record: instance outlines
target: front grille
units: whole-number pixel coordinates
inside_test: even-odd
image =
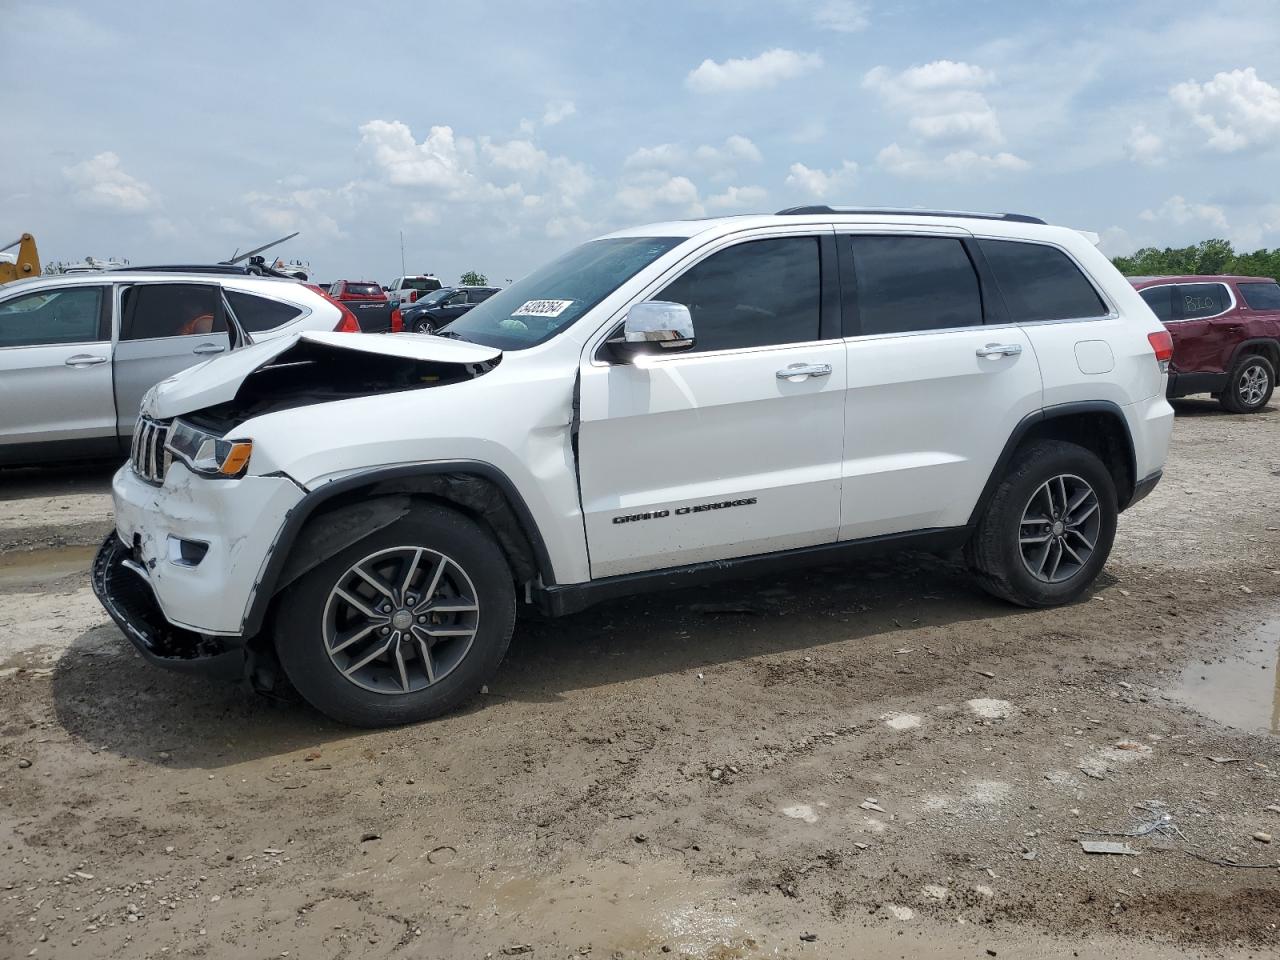
[[[133,469],[141,478],[150,483],[161,485],[173,456],[165,447],[169,428],[168,424],[140,417],[135,428],[131,448],[130,461]]]

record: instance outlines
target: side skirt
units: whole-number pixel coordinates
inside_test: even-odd
[[[826,562],[843,561],[895,551],[913,550],[933,552],[958,548],[970,538],[971,527],[938,528],[832,543],[740,558],[699,563],[653,571],[621,575],[575,584],[561,584],[534,590],[533,599],[543,613],[549,616],[561,616],[578,612],[602,601],[643,593],[688,587],[710,582],[755,577]]]

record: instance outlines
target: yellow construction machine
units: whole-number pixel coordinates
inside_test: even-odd
[[[0,249],[0,285],[17,280],[41,275],[41,267],[35,241],[31,234],[24,233],[16,240]],[[16,256],[12,261],[4,252],[18,247]]]

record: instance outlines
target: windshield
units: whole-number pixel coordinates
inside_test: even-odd
[[[434,291],[418,298],[414,305],[430,305],[438,302],[446,298],[453,291],[450,289],[443,289]]]
[[[508,350],[532,347],[549,339],[573,323],[623,283],[685,239],[681,237],[636,237],[598,240],[581,245],[492,296],[443,328],[440,332],[473,342]]]

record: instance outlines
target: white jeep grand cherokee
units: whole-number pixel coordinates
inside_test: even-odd
[[[1078,598],[1105,564],[1120,512],[1148,493],[1160,478],[1174,415],[1164,396],[1170,337],[1137,293],[1083,234],[1023,216],[807,207],[764,215],[665,223],[621,231],[580,246],[489,299],[432,337],[308,333],[248,347],[162,382],[146,396],[130,462],[113,479],[117,527],[94,560],[94,588],[107,610],[147,659],[176,668],[228,667],[263,688],[278,666],[306,700],[335,719],[364,726],[411,722],[457,707],[497,670],[510,641],[518,602],[562,615],[609,597],[883,549],[963,547],[980,584],[1000,599],[1040,608]]]

